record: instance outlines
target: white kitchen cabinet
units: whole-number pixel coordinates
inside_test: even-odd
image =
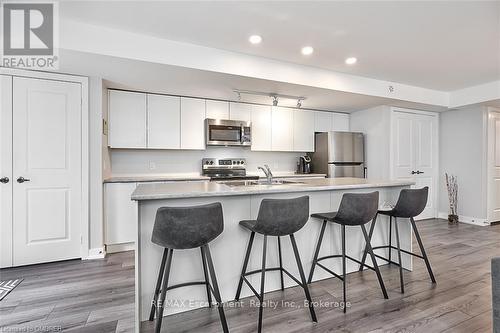
[[[146,130],[147,126],[146,117],[146,94],[142,93],[113,90],[109,90],[109,130],[108,145],[112,148],[147,148]]]
[[[188,98],[181,97],[181,126],[180,130],[181,134],[181,149],[205,150],[205,120],[206,116],[205,101],[204,99]]]
[[[136,183],[107,183],[104,188],[105,208],[105,245],[111,245],[129,243],[135,241],[136,233],[137,214],[136,207],[136,202],[131,200],[131,196],[137,185]]]
[[[317,111],[313,111],[314,115],[314,131],[317,132],[328,132],[333,130],[333,113],[331,112]]]
[[[223,101],[210,100],[206,100],[206,118],[215,119],[222,119],[224,120],[229,119],[229,102]]]
[[[180,149],[180,97],[160,95],[148,94],[147,99],[147,104],[148,128],[147,132],[148,136],[147,145],[148,148],[164,149]]]
[[[256,151],[272,151],[272,128],[271,124],[272,120],[272,112],[270,106],[260,105],[253,105],[251,111],[252,133],[252,141],[251,150]]]
[[[350,123],[349,114],[337,113],[333,113],[332,127],[332,131],[349,131],[350,129]]]
[[[272,119],[271,123],[272,131],[272,137],[271,141],[272,145],[272,151],[293,151],[293,129],[294,131],[293,120],[294,110],[290,108],[280,107],[276,107],[272,106]]]
[[[314,143],[315,121],[315,113],[306,110],[296,109],[293,112],[293,150],[300,152],[314,152]]]
[[[231,102],[230,105],[230,112],[229,119],[232,120],[247,121],[251,121],[252,115],[252,109],[253,105],[252,104],[242,103],[237,103]]]

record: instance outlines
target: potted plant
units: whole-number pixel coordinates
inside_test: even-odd
[[[449,208],[448,223],[452,225],[458,224],[457,203],[458,185],[456,176],[450,175],[446,172],[446,183],[448,194],[449,204]]]

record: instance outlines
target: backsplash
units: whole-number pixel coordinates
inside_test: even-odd
[[[164,173],[201,173],[201,161],[203,157],[214,158],[245,158],[247,161],[247,171],[251,173],[259,172],[257,167],[268,163],[273,171],[287,172],[291,172],[295,171],[298,157],[304,154],[299,152],[256,152],[246,148],[236,147],[210,147],[203,151],[177,150],[149,150],[115,149],[111,150],[111,167],[113,175],[121,174]]]

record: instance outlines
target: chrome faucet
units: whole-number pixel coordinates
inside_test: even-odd
[[[269,184],[271,184],[273,180],[273,175],[271,170],[269,166],[267,164],[263,166],[265,167],[260,166],[257,168],[263,171],[266,176],[268,185]]]

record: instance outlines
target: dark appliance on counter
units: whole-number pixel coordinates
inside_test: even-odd
[[[251,122],[230,120],[212,119],[206,118],[206,146],[251,146]]]
[[[353,132],[337,132],[318,133],[315,134],[315,151],[312,155],[312,170],[316,173],[326,173],[328,178],[343,177],[365,178],[364,141],[364,137],[363,133]]]
[[[311,157],[307,155],[303,155],[305,156],[300,156],[299,159],[297,166],[297,173],[300,174],[307,174],[311,173]]]
[[[255,180],[259,179],[259,176],[248,176],[246,173],[246,160],[243,158],[228,158],[224,159],[210,158],[202,158],[202,175],[210,177],[211,181],[232,180]]]

